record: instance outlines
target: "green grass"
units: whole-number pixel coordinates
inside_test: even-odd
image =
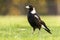
[[[41,19],[44,20],[49,29],[51,30],[52,34],[47,33],[44,29],[41,29],[39,34],[38,31],[40,30],[36,30],[34,34],[32,34],[32,28],[29,24],[27,20],[27,17],[25,16],[0,16],[0,40],[60,40],[60,18],[59,20],[60,16],[41,16]]]

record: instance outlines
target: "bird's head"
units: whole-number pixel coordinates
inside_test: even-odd
[[[30,10],[34,9],[33,8],[33,6],[31,5],[26,5],[26,8]]]

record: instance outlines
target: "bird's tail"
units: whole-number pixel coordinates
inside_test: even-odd
[[[48,33],[53,34],[51,33],[49,27],[48,29],[46,25],[42,20],[41,22],[42,26],[44,29],[44,31],[45,29]]]

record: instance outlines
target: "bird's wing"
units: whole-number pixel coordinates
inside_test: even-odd
[[[40,21],[40,17],[38,15],[34,15],[34,20],[37,25],[41,25]]]

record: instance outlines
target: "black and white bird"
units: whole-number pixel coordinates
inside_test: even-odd
[[[40,31],[41,27],[49,33],[51,34],[50,30],[48,29],[44,21],[43,22],[37,13],[35,9],[32,5],[27,5],[26,7],[28,10],[28,16],[27,14],[28,21],[32,27],[34,32],[37,27]]]

